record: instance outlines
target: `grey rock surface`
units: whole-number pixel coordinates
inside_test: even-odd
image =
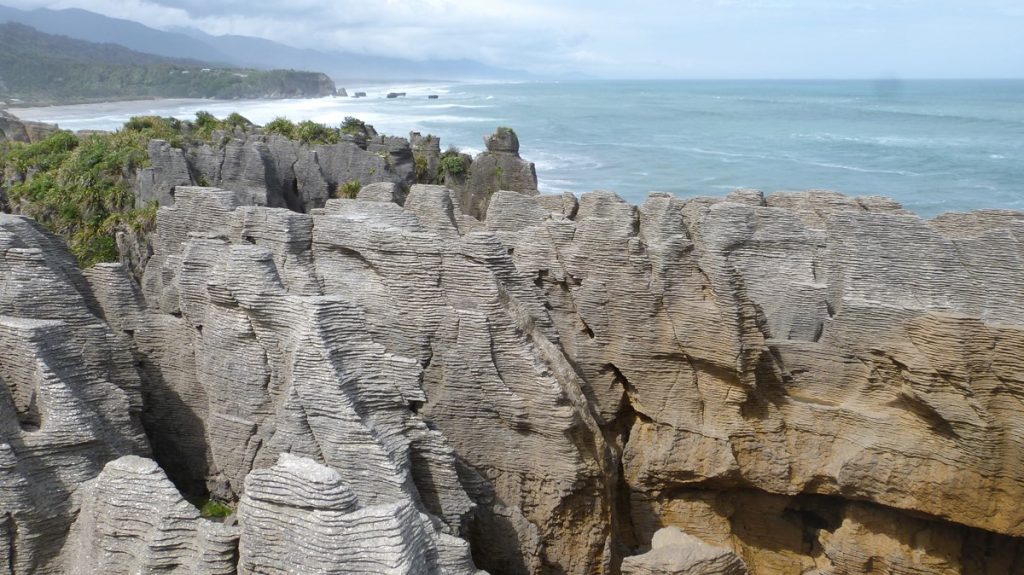
[[[138,172],[136,187],[137,204],[144,205],[155,199],[161,205],[172,205],[176,187],[199,184],[216,186],[234,192],[242,205],[277,207],[303,212],[322,207],[345,184],[354,181],[364,184],[390,182],[406,189],[415,182],[415,159],[408,140],[371,134],[358,140],[350,139],[331,145],[307,145],[275,134],[265,135],[236,131],[210,143],[178,149],[158,139],[150,143],[149,150],[152,166]]]
[[[127,454],[146,454],[149,448],[139,420],[142,408],[141,381],[124,336],[116,333],[104,323],[90,289],[65,246],[28,218],[0,214],[0,518],[0,566],[6,572],[18,575],[64,573],[58,554],[80,504],[75,493],[84,483],[94,478],[108,461]]]
[[[431,574],[472,575],[476,573],[466,552],[459,555],[439,550],[438,539],[455,539],[433,529],[428,517],[419,513],[410,501],[362,505],[358,496],[349,490],[338,471],[305,458],[282,454],[277,464],[269,468],[256,470],[249,474],[239,509],[241,535],[238,573],[267,575],[297,573],[341,575],[356,574]]]
[[[520,157],[518,137],[512,129],[503,127],[497,129],[495,133],[484,138],[486,150],[475,157],[469,167],[468,173],[464,179],[458,179],[451,182],[457,201],[467,215],[481,220],[485,218],[492,196],[502,189],[530,196],[536,196],[538,192],[536,171],[533,163],[524,160]]]
[[[177,186],[188,186],[194,184],[184,152],[180,149],[172,147],[168,142],[161,140],[151,140],[148,145],[148,150],[151,166],[140,170],[137,175],[136,190],[136,207],[143,207],[154,201],[162,205],[168,205],[173,204],[173,194]]]
[[[139,573],[162,573],[186,575],[231,575],[235,573],[238,542],[238,528],[202,518],[198,510],[185,500],[154,461],[136,456],[126,456],[107,464],[98,476],[81,487],[77,493],[83,504],[62,551],[65,572],[86,575],[131,575]]]
[[[61,573],[59,551],[90,554],[111,532],[89,539],[71,520],[103,525],[115,500],[97,488],[71,496],[114,458],[148,452],[139,421],[146,426],[153,455],[176,487],[238,503],[242,572],[285,572],[288,564],[347,564],[357,573],[372,570],[360,561],[380,552],[378,568],[399,573],[463,572],[609,574],[679,572],[697,565],[709,572],[846,573],[1013,573],[1023,566],[1024,408],[1016,399],[1024,385],[1024,214],[1000,211],[921,219],[883,198],[851,198],[821,191],[768,194],[744,189],[725,198],[682,199],[660,193],[633,207],[611,192],[542,197],[496,189],[483,222],[472,217],[460,194],[441,186],[413,185],[401,206],[387,183],[353,199],[319,199],[298,211],[269,206],[273,193],[178,186],[171,206],[162,207],[140,287],[122,265],[100,265],[81,274],[59,242],[24,218],[0,216],[0,392],[8,392],[0,467],[1,540],[18,562],[14,572]],[[123,508],[153,509],[150,519],[178,517],[178,549],[208,545],[159,473],[134,470],[167,496],[149,503],[125,488]],[[126,565],[155,558],[138,537],[124,537]],[[365,144],[400,159],[403,144],[367,133]],[[514,141],[496,139],[493,154],[513,154]],[[658,530],[672,524],[700,542]],[[71,400],[42,402],[51,387]],[[118,485],[109,475],[88,485]],[[61,493],[56,504],[40,493]],[[41,358],[33,365],[10,358]]]
[[[725,548],[712,546],[676,527],[670,526],[659,530],[652,538],[651,550],[644,554],[626,558],[622,565],[622,575],[746,575],[748,572],[743,562],[734,552]]]
[[[59,130],[57,125],[38,122],[21,120],[13,114],[0,109],[0,143],[7,141],[27,143],[39,142]]]

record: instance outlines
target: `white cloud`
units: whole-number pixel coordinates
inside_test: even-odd
[[[641,77],[664,76],[721,76],[868,75],[899,64],[901,74],[913,75],[916,70],[939,70],[955,44],[957,62],[1000,63],[1006,71],[1016,62],[1019,76],[1023,49],[1012,30],[1024,24],[1019,0],[615,0],[294,0],[286,3],[272,0],[5,0],[18,7],[81,8],[158,27],[191,26],[213,34],[233,34],[257,36],[296,46],[411,58],[469,58],[495,65],[546,73],[576,71]],[[904,57],[905,45],[898,39],[910,31],[934,52]],[[969,18],[975,25],[977,38],[966,37],[959,23]],[[915,26],[933,35],[922,39]],[[866,35],[857,31],[878,30],[878,34]]]

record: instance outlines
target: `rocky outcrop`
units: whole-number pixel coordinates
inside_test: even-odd
[[[624,428],[621,458],[637,540],[642,543],[676,514],[690,512],[695,494],[753,488],[780,495],[811,493],[873,502],[1016,537],[1021,519],[1012,501],[1020,494],[1021,476],[1015,469],[1021,445],[1014,439],[1020,419],[1006,411],[1005,390],[1019,385],[1021,293],[1008,285],[1020,285],[1021,215],[968,226],[932,225],[881,199],[850,200],[834,194],[746,195],[743,202],[676,198],[654,194],[640,207],[629,206],[610,193],[584,194],[573,222],[553,218],[537,224],[538,211],[525,204],[489,214],[487,226],[503,230],[519,272],[535,276],[546,295],[566,353],[582,373],[591,402],[600,412],[604,430]],[[730,518],[727,509],[700,507],[703,515]],[[964,237],[945,236],[937,227],[956,227]],[[515,240],[512,224],[498,214],[511,214],[521,227]],[[753,572],[763,572],[755,559],[747,561]],[[509,196],[523,204],[531,199]]]
[[[626,558],[622,565],[622,575],[744,575],[748,573],[743,563],[736,554],[725,548],[711,546],[696,538],[689,535],[677,527],[666,527],[655,533],[651,542],[651,550],[644,554]]]
[[[238,574],[314,573],[335,574],[391,574],[436,573],[472,575],[476,573],[464,544],[448,535],[434,531],[427,516],[420,514],[410,502],[396,502],[365,506],[360,502],[367,500],[350,491],[337,471],[308,459],[282,454],[276,466],[250,472],[239,508],[239,521],[242,526]]]
[[[530,196],[536,196],[538,192],[536,171],[533,163],[523,160],[519,154],[519,139],[511,128],[499,127],[495,133],[484,138],[486,150],[473,159],[464,178],[454,178],[451,182],[445,181],[455,191],[457,200],[466,214],[484,220],[492,196],[500,190],[507,190]]]
[[[37,143],[59,130],[56,125],[39,122],[27,121],[22,120],[6,111],[0,110],[0,144],[6,141],[26,143]]]
[[[202,518],[198,510],[185,500],[154,461],[136,456],[127,456],[108,463],[99,476],[82,486],[78,492],[82,505],[63,552],[64,572],[85,575],[127,575],[139,573],[164,573],[186,575],[233,575],[236,571],[238,528]]]
[[[354,182],[362,186],[377,183],[398,185],[403,196],[414,183],[426,184],[443,183],[455,191],[453,199],[468,216],[483,220],[490,197],[500,190],[509,190],[528,195],[537,195],[537,181],[534,165],[520,158],[518,138],[511,129],[503,128],[485,139],[487,150],[472,160],[465,155],[463,172],[452,174],[442,170],[440,140],[436,137],[412,132],[409,139],[379,135],[368,125],[361,133],[347,134],[340,143],[329,145],[307,145],[275,134],[267,135],[239,130],[214,133],[212,143],[175,148],[165,141],[151,141],[148,148],[151,165],[139,171],[135,185],[137,205],[141,207],[155,201],[162,205],[172,205],[176,188],[194,185],[215,186],[235,192],[241,204],[284,208],[305,213],[323,206],[328,199],[342,197],[339,191]]]
[[[158,214],[152,253],[138,287],[122,265],[104,264],[81,274],[54,239],[23,218],[0,220],[1,285],[0,324],[0,375],[10,396],[4,438],[43,442],[37,458],[9,441],[0,509],[11,509],[3,533],[44,535],[0,537],[18,560],[56,572],[60,554],[102,549],[109,531],[84,538],[82,528],[105,523],[111,505],[153,510],[133,534],[155,525],[177,525],[175,549],[230,549],[230,534],[214,546],[192,514],[175,516],[180,500],[151,463],[113,464],[87,490],[55,504],[32,491],[36,477],[70,476],[76,486],[93,479],[111,459],[148,450],[137,423],[146,426],[153,457],[178,489],[238,504],[239,572],[272,573],[327,564],[358,572],[453,572],[610,574],[631,573],[1002,574],[1024,569],[1021,391],[1024,387],[1024,214],[999,211],[921,219],[883,198],[850,198],[826,192],[770,194],[747,190],[722,198],[683,199],[656,193],[636,207],[607,192],[551,197],[496,190],[482,222],[468,215],[460,195],[440,186],[413,185],[404,201],[391,183],[364,188],[357,200],[329,199],[303,213],[270,205],[269,196],[252,186],[229,190],[181,186]],[[129,471],[167,496],[148,503],[126,488],[122,504],[97,486],[117,485]],[[52,384],[82,396],[68,416],[48,419],[40,390]],[[153,560],[147,534],[124,538],[127,566]],[[41,430],[70,423],[82,428],[69,448],[55,449]],[[4,357],[45,358],[33,372]],[[509,153],[515,142],[498,139],[494,153]]]
[[[378,135],[371,128],[367,136],[358,138],[350,137],[337,144],[311,146],[277,135],[247,134],[241,131],[214,135],[214,142],[184,149],[171,147],[166,141],[154,140],[149,145],[150,167],[139,171],[136,184],[137,205],[141,206],[155,200],[161,205],[173,205],[176,188],[199,184],[219,186],[237,193],[240,204],[285,208],[302,213],[322,207],[329,198],[336,197],[340,188],[353,181],[363,184],[379,182],[396,184],[406,189],[415,182],[415,161],[408,140]]]
[[[410,143],[414,156],[416,182],[424,184],[434,183],[440,171],[440,162],[441,158],[440,139],[429,134],[424,136],[417,132],[410,132]]]
[[[139,419],[142,406],[140,379],[124,336],[113,332],[103,321],[87,284],[66,248],[54,237],[26,218],[0,214],[0,568],[15,575],[64,573],[58,555],[72,521],[80,506],[75,494],[84,483],[94,478],[107,462],[126,454],[149,452]]]

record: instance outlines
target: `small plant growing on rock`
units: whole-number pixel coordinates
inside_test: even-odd
[[[364,122],[356,118],[349,116],[350,117],[345,117],[340,129],[342,134],[357,136],[366,134],[366,126]]]
[[[340,136],[339,132],[325,125],[308,120],[295,125],[294,138],[306,144],[337,144],[340,140]]]
[[[415,156],[415,175],[417,183],[428,183],[428,162],[425,156]]]
[[[439,170],[445,174],[456,176],[466,173],[467,169],[465,159],[461,154],[458,148],[450,147],[442,154],[440,162]]]
[[[209,140],[214,131],[221,128],[221,123],[217,118],[207,111],[199,111],[195,113],[196,118],[193,123],[196,136],[204,140]]]
[[[265,125],[263,129],[264,133],[269,134],[275,134],[283,136],[289,139],[294,139],[296,128],[295,124],[289,120],[283,117],[278,117]]]
[[[235,513],[235,511],[231,506],[211,499],[204,501],[200,507],[200,513],[203,518],[214,518],[221,519],[226,518]]]
[[[337,194],[337,198],[355,199],[362,187],[360,180],[351,180],[338,187]]]
[[[234,128],[239,127],[246,131],[254,125],[250,120],[236,112],[229,115],[222,123],[227,126]]]

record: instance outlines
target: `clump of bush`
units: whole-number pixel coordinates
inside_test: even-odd
[[[208,498],[199,505],[200,511],[200,515],[204,518],[216,518],[220,519],[229,517],[236,512],[231,506]]]
[[[340,140],[340,131],[329,127],[325,125],[308,120],[296,124],[293,138],[310,145],[317,144],[337,144]]]
[[[455,176],[461,175],[466,173],[468,169],[465,159],[458,148],[453,147],[449,147],[441,156],[439,168],[442,173]]]
[[[356,118],[349,116],[350,117],[345,117],[340,129],[342,134],[357,136],[366,134],[367,130],[366,124],[362,121]]]
[[[416,155],[414,160],[415,164],[415,175],[417,183],[429,183],[428,162],[427,158],[422,155]]]
[[[1,152],[0,163],[10,167],[7,194],[11,209],[32,218],[66,240],[70,249],[84,268],[97,263],[117,260],[116,233],[121,230],[142,230],[151,227],[155,219],[155,206],[136,208],[130,180],[138,169],[150,165],[147,149],[149,140],[154,138],[171,140],[176,133],[170,121],[144,117],[131,119],[122,130],[109,134],[96,134],[80,138],[71,132],[60,131],[35,144],[12,143]]]
[[[237,113],[233,113],[223,120],[217,118],[207,111],[197,111],[196,118],[191,124],[192,132],[195,137],[201,140],[209,142],[212,138],[214,133],[218,131],[234,131],[237,127],[246,132],[254,126],[252,122],[243,116]]]
[[[263,127],[263,132],[266,134],[277,134],[290,139],[294,139],[296,127],[295,124],[286,118],[282,117],[277,117]]]
[[[336,195],[338,198],[355,199],[362,187],[360,180],[351,180],[339,186]]]

